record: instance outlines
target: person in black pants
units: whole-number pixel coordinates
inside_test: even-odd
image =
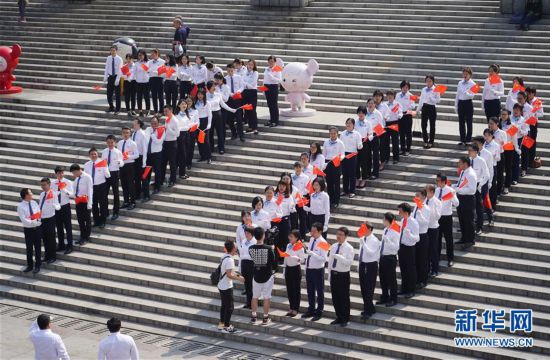
[[[109,106],[108,110],[106,110],[107,113],[114,112],[115,116],[120,112],[121,102],[120,82],[122,61],[121,57],[117,55],[117,45],[112,45],[110,49],[110,56],[107,57],[105,65],[104,78],[104,84],[107,84],[107,98]],[[113,94],[115,98],[115,105],[113,105]]]
[[[422,135],[424,143],[424,148],[428,149],[432,147],[434,143],[436,130],[436,123],[437,115],[436,104],[440,102],[440,93],[435,91],[435,79],[433,75],[427,75],[425,78],[426,87],[423,87],[417,111],[421,110],[421,119]],[[429,122],[430,127],[429,134],[427,128]]]
[[[141,162],[136,164],[136,160],[139,156],[139,152],[136,143],[130,139],[131,131],[129,127],[123,127],[121,133],[122,138],[117,145],[117,147],[123,155],[124,166],[120,167],[120,180],[123,192],[123,206],[120,208],[126,208],[129,210],[135,209],[135,185],[134,181],[135,177],[135,166],[142,166]]]
[[[189,132],[188,125],[190,122],[190,115],[187,103],[184,99],[180,99],[178,103],[178,112],[176,115],[179,124],[184,124],[184,128],[181,128],[177,139],[177,163],[179,178],[184,179],[190,178],[186,171],[187,152],[189,147]]]
[[[71,216],[70,196],[74,196],[74,190],[71,182],[64,178],[64,167],[60,166],[56,166],[54,170],[55,174],[57,180],[52,185],[53,189],[58,192],[58,201],[61,207],[56,213],[55,217],[56,219],[56,229],[58,241],[57,251],[65,251],[65,254],[71,254],[73,247],[73,240]],[[67,244],[65,247],[65,230],[67,235]]]
[[[412,112],[414,109],[415,99],[417,97],[409,92],[410,88],[410,81],[403,80],[400,84],[401,92],[396,96],[396,100],[401,104],[403,114],[399,122],[399,131],[401,150],[401,155],[407,156],[410,154],[412,142],[412,133],[413,117]]]
[[[436,187],[429,183],[426,187],[427,198],[426,201],[426,205],[430,206],[430,222],[428,226],[429,252],[429,276],[434,277],[439,275],[439,265],[441,249],[439,247],[439,234],[440,230],[439,225],[439,220],[441,216],[441,209],[442,203],[435,195]]]
[[[165,138],[162,145],[161,175],[160,184],[164,184],[166,177],[167,166],[169,163],[170,169],[170,175],[168,183],[168,187],[171,187],[175,185],[177,174],[177,138],[180,134],[177,120],[173,114],[172,108],[169,104],[164,107],[165,122],[164,126],[165,130]]]
[[[299,240],[301,235],[298,230],[295,229],[290,232],[289,239],[289,243],[285,251],[288,256],[284,258],[284,273],[285,281],[289,303],[289,310],[285,316],[294,317],[298,314],[300,306],[302,273],[300,264],[304,261],[305,255],[303,244]]]
[[[312,235],[307,248],[306,271],[306,278],[308,301],[308,309],[306,313],[302,314],[301,319],[312,317],[312,321],[317,321],[322,317],[324,308],[324,273],[327,256],[326,246],[328,245],[321,235],[323,228],[321,223],[316,222],[311,225],[310,234]],[[317,308],[315,306],[317,302]]]
[[[472,137],[473,121],[474,109],[472,100],[476,92],[472,92],[472,88],[477,84],[471,79],[472,75],[472,71],[470,67],[467,67],[462,70],[464,80],[459,82],[457,86],[457,91],[455,99],[455,110],[458,115],[459,125],[460,143],[457,145],[464,145],[467,143],[471,142]]]
[[[504,95],[504,81],[500,77],[500,66],[497,64],[491,64],[488,69],[488,76],[484,83],[482,97],[482,108],[485,113],[487,121],[492,117],[498,117],[501,110],[501,106],[500,97]]]
[[[217,328],[227,333],[232,333],[236,331],[230,322],[232,314],[234,309],[233,288],[232,280],[237,280],[244,283],[244,278],[240,275],[236,274],[233,269],[235,268],[234,263],[233,256],[235,256],[237,252],[237,248],[234,242],[230,240],[227,240],[224,245],[225,252],[220,263],[220,279],[217,285],[220,295],[221,300],[220,315],[220,322]]]
[[[279,88],[281,80],[281,71],[275,71],[274,68],[280,66],[276,64],[276,60],[275,56],[269,56],[267,60],[268,65],[264,72],[263,85],[267,87],[267,91],[265,91],[265,95],[270,115],[270,120],[266,124],[266,126],[274,127],[279,125],[279,110],[278,106]]]
[[[536,88],[532,87],[527,87],[525,91],[527,96],[527,102],[531,105],[533,109],[540,108],[531,114],[525,114],[525,120],[527,121],[530,117],[541,118],[544,116],[543,108],[542,102],[536,96]],[[530,167],[535,159],[536,155],[538,127],[538,122],[534,125],[529,125],[529,135],[535,142],[532,147],[528,149],[529,153],[529,159],[528,163]]]
[[[56,220],[55,215],[57,210],[60,210],[57,194],[54,194],[53,190],[51,190],[51,183],[49,178],[46,177],[41,179],[41,187],[43,191],[41,194],[39,203],[40,207],[41,217],[40,216],[42,235],[45,253],[44,261],[50,264],[56,261]]]
[[[453,228],[453,207],[457,207],[459,203],[454,190],[449,186],[447,184],[447,179],[446,175],[439,173],[436,177],[436,183],[437,187],[435,195],[441,202],[441,216],[439,220],[438,247],[438,254],[441,254],[443,236],[445,238],[447,263],[448,267],[452,267],[454,263],[454,251]]]
[[[136,115],[135,111],[136,107],[136,98],[137,90],[136,73],[137,67],[134,63],[133,59],[132,54],[128,53],[125,57],[126,62],[124,66],[128,69],[129,73],[123,74],[124,84],[124,97],[127,114],[128,116],[132,116]]]
[[[251,309],[251,302],[253,294],[253,286],[254,263],[251,258],[249,252],[249,248],[257,243],[254,237],[254,227],[247,225],[251,222],[250,213],[247,211],[241,212],[243,223],[240,227],[243,227],[244,239],[237,238],[237,244],[239,253],[241,274],[245,279],[245,290],[246,300],[244,308]]]
[[[346,241],[349,234],[348,228],[344,227],[340,227],[336,232],[336,238],[337,242],[332,245],[330,249],[330,255],[328,259],[329,279],[333,304],[336,316],[336,319],[329,324],[333,325],[339,325],[342,327],[346,327],[350,319],[350,271],[355,255],[353,246]]]
[[[469,157],[461,157],[458,162],[458,166],[461,171],[459,178],[455,186],[459,203],[457,210],[462,237],[460,241],[456,244],[475,244],[474,214],[476,207],[475,200],[477,189],[477,178],[475,172],[470,165],[471,161]]]
[[[70,171],[75,179],[73,183],[76,213],[80,231],[80,239],[78,243],[81,245],[88,241],[91,234],[92,223],[91,222],[91,215],[93,195],[93,189],[92,180],[90,176],[82,171],[81,167],[77,164],[71,164]]]
[[[242,94],[243,96],[243,104],[252,104],[252,110],[248,110],[244,111],[244,122],[248,124],[248,128],[245,132],[254,132],[254,134],[258,134],[257,102],[258,95],[257,84],[258,75],[257,68],[255,60],[249,60],[247,64],[247,70],[244,75],[245,87]]]
[[[383,223],[385,227],[383,233],[381,244],[379,266],[379,275],[381,291],[381,295],[380,300],[375,303],[379,305],[385,304],[386,307],[391,307],[397,304],[397,280],[396,275],[397,253],[399,249],[399,229],[392,227],[395,221],[395,217],[390,211],[384,214]]]
[[[400,226],[400,244],[398,252],[399,263],[401,275],[401,290],[397,295],[402,295],[406,298],[412,298],[415,294],[417,280],[415,244],[420,240],[419,233],[419,227],[418,223],[414,218],[410,216],[412,209],[408,203],[401,203],[398,207],[399,216],[403,219]]]
[[[164,107],[163,82],[163,77],[157,73],[159,68],[165,65],[165,60],[159,59],[160,55],[160,51],[157,49],[153,49],[151,52],[151,59],[148,63],[149,70],[150,74],[149,83],[154,111],[157,115],[161,115],[160,112]]]
[[[369,180],[375,180],[379,177],[380,165],[380,155],[381,139],[373,130],[376,125],[383,123],[383,115],[377,110],[373,99],[367,99],[367,121],[370,123],[371,127],[370,133],[372,138],[369,138],[368,144],[367,149],[368,147],[366,162],[367,169],[369,176]]]
[[[376,286],[376,280],[378,272],[378,263],[380,256],[381,242],[372,234],[373,230],[373,225],[366,221],[364,224],[366,228],[365,235],[360,239],[359,268],[359,279],[364,309],[361,314],[362,320],[368,320],[376,311],[373,302],[374,290]]]
[[[387,100],[386,104],[390,111],[390,115],[386,123],[387,140],[386,149],[384,152],[384,158],[380,159],[382,163],[387,163],[390,158],[390,144],[392,148],[393,159],[393,163],[396,164],[399,162],[400,149],[399,144],[399,131],[400,133],[399,124],[400,120],[403,115],[402,107],[400,103],[395,100],[396,92],[392,90],[386,92]]]
[[[28,272],[32,271],[36,273],[40,271],[41,261],[41,235],[42,235],[39,218],[34,218],[35,214],[39,213],[40,211],[38,204],[33,199],[33,195],[31,189],[27,188],[23,188],[20,192],[20,196],[22,200],[18,205],[17,210],[20,219],[23,225],[26,248],[27,267],[23,272]],[[33,262],[33,251],[35,256],[35,262]]]
[[[145,49],[140,49],[138,52],[138,60],[136,63],[135,70],[137,101],[137,108],[139,112],[139,116],[143,116],[149,114],[150,110],[150,97],[149,76],[148,72],[142,67],[147,67],[148,61],[147,55]],[[142,103],[143,99],[145,103],[145,113],[143,112]]]
[[[343,142],[338,137],[338,131],[336,127],[332,126],[329,130],[329,139],[324,142],[323,149],[323,154],[325,158],[326,166],[324,170],[326,176],[327,188],[327,192],[330,198],[331,206],[338,207],[339,205],[341,186],[340,187],[341,179],[341,167],[340,163],[345,153],[345,147]]]
[[[166,136],[165,132],[159,137],[159,121],[157,117],[153,117],[151,120],[151,127],[147,128],[145,132],[147,137],[147,142],[146,153],[144,154],[146,165],[152,168],[142,182],[143,199],[142,202],[146,202],[150,200],[149,186],[153,170],[155,173],[155,181],[153,194],[160,192],[161,186],[162,145]]]
[[[164,75],[165,76],[163,85],[165,96],[166,101],[165,102],[166,105],[170,105],[174,109],[176,108],[178,99],[179,91],[177,80],[177,68],[176,61],[173,55],[165,55],[165,67],[166,69]]]

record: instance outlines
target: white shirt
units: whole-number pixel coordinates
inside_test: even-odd
[[[186,132],[190,129],[193,124],[192,120],[191,119],[191,114],[189,111],[189,117],[184,111],[180,111],[179,113],[175,115],[175,120],[176,120],[178,124],[178,128],[180,132]]]
[[[376,110],[378,110],[382,115],[384,122],[384,124],[389,120],[390,114],[391,111],[385,103],[381,103],[377,105],[376,106]]]
[[[430,209],[429,221],[428,226],[429,229],[435,229],[439,228],[439,220],[441,216],[441,212],[442,202],[434,195],[431,199],[427,198],[426,201],[426,205],[429,205]]]
[[[33,344],[35,351],[35,360],[69,360],[70,358],[63,342],[59,335],[54,333],[49,329],[41,330],[34,320],[29,331],[29,339]]]
[[[369,236],[360,238],[360,243],[359,256],[358,260],[360,264],[362,262],[365,263],[374,262],[378,262],[380,258],[381,243],[378,239],[374,234],[370,234]]]
[[[258,226],[262,227],[265,231],[266,230],[271,228],[271,219],[270,215],[266,210],[262,209],[259,212],[253,211],[251,213],[252,222]]]
[[[226,84],[222,84],[218,86],[216,86],[216,92],[220,94],[222,98],[223,101],[226,102],[228,101],[230,94],[230,90]]]
[[[264,203],[263,208],[268,214],[270,219],[282,217],[282,211],[280,207],[276,203],[277,199],[275,195],[271,200],[264,199]]]
[[[361,134],[357,131],[353,130],[351,132],[347,130],[342,132],[339,139],[343,142],[345,151],[351,153],[356,152],[363,148],[363,144]]]
[[[274,84],[278,84],[281,82],[282,78],[282,73],[281,71],[277,72],[273,71],[270,67],[266,67],[264,71],[263,84],[266,85]]]
[[[74,194],[73,195],[74,190],[71,181],[67,179],[63,178],[61,181],[57,180],[58,179],[52,181],[51,186],[52,189],[57,192],[58,201],[61,206],[63,206],[69,203],[70,199]],[[62,190],[59,190],[59,184],[60,182],[65,184],[65,185]]]
[[[250,246],[256,245],[257,244],[257,240],[253,237],[250,241],[245,238],[244,237],[240,244],[238,242],[238,247],[240,260],[252,260],[251,255],[250,257],[249,250]]]
[[[206,66],[202,65],[200,65],[200,66],[196,64],[192,66],[191,75],[194,83],[197,84],[206,83],[207,81],[207,70]]]
[[[124,165],[123,157],[121,151],[119,150],[115,147],[113,147],[113,149],[106,148],[103,150],[101,154],[101,158],[107,160],[108,164],[109,172],[114,172],[119,171],[120,167]],[[109,157],[109,151],[110,153],[110,160]]]
[[[136,65],[133,61],[132,63],[127,63],[122,66],[127,66],[129,71],[128,74],[129,75],[122,74],[122,71],[121,72],[122,75],[120,76],[127,81],[135,81],[136,79],[136,74],[137,68],[136,70]]]
[[[529,131],[529,127],[525,122],[525,118],[522,116],[519,117],[511,116],[510,120],[511,120],[512,125],[516,126],[519,130],[516,135],[513,135],[517,138],[521,138],[525,136]]]
[[[139,130],[133,132],[131,136],[132,140],[136,143],[138,151],[139,151],[139,155],[142,155],[147,152],[147,150],[148,138],[147,138],[144,130],[143,129],[139,129]]]
[[[216,92],[212,93],[208,92],[207,95],[207,101],[211,108],[211,111],[218,111],[222,108],[230,112],[234,113],[237,111],[236,110],[230,107],[223,101],[222,96],[220,92]]]
[[[120,79],[121,73],[120,67],[121,69],[123,62],[121,57],[117,55],[114,58],[114,70],[115,68],[114,74],[112,70],[113,56],[109,55],[106,60],[105,64],[104,75],[104,82],[106,82],[109,76],[117,76],[117,81],[121,80]]]
[[[238,75],[234,74],[233,76],[229,76],[229,75],[225,76],[226,84],[230,90],[230,94],[231,96],[244,90],[245,85],[243,79]],[[231,86],[231,82],[233,82],[233,86]]]
[[[506,109],[510,111],[511,112],[513,111],[513,107],[517,102],[517,94],[521,91],[517,90],[513,91],[515,90],[510,89],[507,96],[506,101]]]
[[[327,252],[319,247],[318,248],[318,244],[322,242],[326,242],[322,236],[318,236],[320,237],[316,239],[311,237],[308,245],[308,249],[306,261],[306,269],[323,269],[327,260]]]
[[[80,177],[74,179],[73,183],[74,193],[74,197],[87,196],[88,198],[88,207],[90,210],[92,205],[93,199],[93,186],[91,176],[86,173],[83,170]]]
[[[311,213],[313,215],[324,215],[325,217],[324,229],[328,229],[328,226],[330,218],[330,199],[328,194],[324,191],[320,192],[315,192],[311,195],[310,199],[309,206],[304,206],[304,210]]]
[[[379,123],[382,127],[386,127],[386,123],[384,117],[382,113],[376,109],[371,113],[367,109],[366,120],[368,122],[373,130]]]
[[[309,193],[308,192],[307,185],[310,180],[309,176],[307,175],[302,171],[299,176],[296,173],[292,174],[292,180],[293,184],[301,195],[305,195]]]
[[[479,153],[479,157],[480,157],[485,161],[488,171],[489,176],[488,180],[489,184],[489,188],[491,187],[492,181],[494,174],[494,166],[496,165],[493,159],[493,155],[490,151],[485,148],[482,148]]]
[[[494,139],[499,146],[500,146],[500,153],[504,152],[503,151],[502,147],[507,141],[507,137],[508,137],[505,131],[499,128],[495,131],[494,132]]]
[[[197,101],[194,105],[194,109],[197,110],[199,119],[206,118],[208,119],[207,126],[206,128],[201,130],[206,130],[210,129],[212,122],[212,112],[210,104],[207,100],[205,104],[203,101]]]
[[[345,241],[341,244],[337,242],[333,244],[330,249],[330,254],[328,258],[328,268],[330,271],[345,272],[349,272],[355,255],[353,246],[347,241]],[[333,263],[336,259],[336,264]]]
[[[489,100],[500,99],[500,97],[504,95],[504,83],[502,80],[498,83],[494,85],[490,84],[490,80],[487,78],[485,81],[482,96],[482,101]]]
[[[315,158],[315,159],[312,158],[314,157],[310,155],[309,159],[311,167],[315,166],[319,168],[319,169],[323,169],[325,164],[325,157],[323,154],[319,153],[318,153]],[[314,179],[316,177],[315,175]]]
[[[293,249],[294,245],[290,243],[289,243],[286,248],[286,252],[289,256],[284,258],[284,262],[285,268],[286,270],[286,267],[290,267],[297,266],[304,262],[306,257],[304,247],[302,246],[299,250],[295,250]]]
[[[470,91],[471,88],[476,85],[474,81],[471,78],[467,81],[463,80],[459,82],[457,86],[457,90],[455,100],[455,110],[459,109],[458,108],[458,101],[463,100],[471,100],[474,98],[475,94]]]
[[[453,185],[458,195],[475,195],[477,188],[477,177],[476,173],[470,165],[466,170],[462,171],[456,184]]]
[[[417,221],[410,215],[405,225],[405,219],[403,219],[400,225],[401,227],[400,239],[400,243],[406,246],[414,246],[419,240],[419,226]]]
[[[278,204],[278,206],[281,211],[281,217],[285,217],[290,215],[292,213],[296,212],[295,205],[294,197],[290,195],[286,198],[283,194],[283,200],[279,206]],[[274,198],[276,203],[277,201],[280,193],[276,193]]]
[[[178,121],[173,114],[170,118],[166,118],[164,125],[165,127],[165,135],[166,133],[165,141],[176,141],[178,136],[179,136],[180,130],[178,125]]]
[[[513,119],[509,119],[510,121],[510,125],[506,122],[502,122],[502,131],[504,132],[505,138],[503,145],[509,142],[512,142],[515,151],[519,154],[521,153],[521,149],[519,147],[518,142],[518,138],[519,130],[515,135],[511,136],[507,133],[507,131],[513,124],[511,120]],[[517,121],[516,124],[518,123]]]
[[[440,98],[440,93],[434,91],[435,87],[435,85],[431,86],[433,87],[427,88],[429,87],[424,87],[422,90],[419,102],[417,109],[417,111],[421,111],[424,104],[433,105],[435,105],[439,103],[441,99]]]
[[[218,284],[218,289],[221,290],[226,290],[232,288],[233,288],[233,280],[229,278],[226,274],[227,269],[228,270],[233,270],[235,267],[234,260],[231,255],[225,254],[223,254],[222,257],[221,263],[221,267],[220,280]]]
[[[92,160],[87,161],[84,165],[84,172],[88,174],[92,179],[92,185],[100,185],[106,182],[106,178],[110,178],[110,172],[108,166],[97,167],[94,165],[104,160],[99,158],[94,162],[90,161]]]
[[[502,149],[500,144],[494,139],[492,141],[488,143],[484,143],[484,149],[491,153],[493,161],[493,166],[496,166],[499,161],[500,162]]]
[[[539,109],[533,113],[531,112],[531,113],[526,115],[526,119],[527,119],[532,116],[534,116],[538,119],[540,119],[544,117],[544,108],[542,102],[540,108],[541,109]],[[540,101],[541,100],[537,97],[535,97],[530,101],[529,102],[530,107],[531,105],[531,109],[532,111],[533,105],[536,101]]]
[[[29,209],[29,202],[31,206],[33,215],[41,211],[36,201],[32,200],[30,202],[23,200],[18,205],[17,209],[18,215],[21,221],[24,228],[33,228],[41,225],[39,220],[31,220],[31,213]]]
[[[245,76],[248,71],[248,70],[246,66],[242,66],[239,68],[235,67],[234,70],[235,74],[240,76],[243,77]]]
[[[324,143],[323,148],[323,155],[325,159],[325,161],[330,161],[338,155],[341,159],[344,155],[345,151],[345,146],[341,139],[337,139],[333,141],[331,139],[327,139]],[[324,168],[324,164],[321,168],[322,169]]]
[[[381,251],[381,255],[385,256],[388,255],[397,255],[399,248],[399,242],[400,232],[396,231],[389,228],[385,228],[383,232],[382,238]]]
[[[146,156],[149,148],[149,144],[151,144],[151,153],[157,153],[162,151],[162,145],[164,141],[166,135],[166,131],[165,130],[160,139],[158,137],[158,130],[151,127],[148,127],[145,131],[146,139],[147,137],[148,141],[145,145],[144,159]]]
[[[164,60],[159,58],[159,59],[154,60],[152,59],[148,61],[147,66],[149,68],[149,72],[148,72],[150,77],[162,77],[160,76],[158,74],[158,68],[163,66],[165,65],[165,61]]]
[[[423,234],[427,233],[430,219],[431,209],[430,207],[426,205],[425,200],[421,209],[419,209],[417,205],[410,216],[418,222],[418,228],[419,234]]]
[[[104,338],[99,345],[98,360],[139,360],[139,353],[136,345],[132,337],[128,335],[122,334],[119,332],[115,332]]]
[[[435,195],[434,195],[441,203],[440,216],[448,216],[452,215],[452,206],[456,207],[459,205],[459,201],[457,197],[454,189],[447,185],[442,188],[440,187],[436,188]],[[442,198],[449,193],[453,193],[451,200],[445,200]]]
[[[393,122],[397,121],[402,118],[403,113],[403,109],[401,104],[397,101],[394,100],[391,104],[388,100],[385,104],[386,106],[389,110],[389,116],[387,120],[387,122]]]
[[[176,81],[177,81],[178,77],[178,67],[177,65],[173,66],[168,65],[168,63],[165,64],[166,70],[167,70],[170,68],[174,71],[172,72],[169,77],[166,71],[161,75],[165,80]]]
[[[118,142],[117,147],[124,159],[124,153],[127,153],[127,159],[123,160],[125,164],[134,163],[135,159],[139,157],[140,153],[139,153],[137,145],[130,137],[127,141],[123,139]]]
[[[60,210],[60,205],[58,199],[57,192],[51,189],[47,193],[43,191],[40,195],[39,202],[39,206],[41,214],[41,219],[48,219],[54,217],[56,210]],[[49,194],[51,194],[52,199],[48,199]]]
[[[135,79],[137,83],[148,83],[149,81],[149,73],[142,68],[142,64],[147,66],[147,62],[143,61],[138,61],[134,64],[136,64],[135,71]]]
[[[192,71],[192,67],[188,65],[180,65],[179,67],[178,65],[177,78],[181,81],[192,81],[192,74],[191,76]]]
[[[309,166],[304,166],[303,169],[303,174],[307,175],[309,179],[310,180],[312,181],[318,176],[313,173],[313,166],[310,164],[307,165]]]
[[[251,89],[256,90],[258,86],[258,72],[256,71],[251,71],[245,70],[245,71],[242,75],[244,81],[245,87],[245,89]]]
[[[219,73],[223,75],[223,71],[220,67],[216,66],[214,66],[212,70],[208,70],[207,68],[207,75],[206,80],[207,82],[213,80],[215,75]]]
[[[359,119],[356,120],[354,129],[359,132],[361,137],[362,141],[371,140],[372,140],[373,137],[372,133],[373,133],[371,125],[369,121],[368,122],[366,117],[364,121],[362,121]]]
[[[485,161],[482,157],[478,156],[474,157],[476,158],[470,158],[471,162],[471,166],[475,172],[479,186],[478,190],[479,189],[489,180],[490,176],[489,171],[487,165]]]
[[[400,103],[403,112],[411,111],[413,110],[415,106],[414,107],[415,102],[411,100],[411,96],[412,94],[410,92],[404,93],[402,91],[396,95],[396,101]]]

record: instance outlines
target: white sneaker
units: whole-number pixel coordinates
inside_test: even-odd
[[[233,326],[233,325],[228,326],[230,327],[224,327],[222,331],[222,332],[227,333],[235,333],[237,331]]]

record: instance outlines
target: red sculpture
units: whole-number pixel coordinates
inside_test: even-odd
[[[19,93],[23,90],[21,87],[13,86],[11,85],[16,78],[13,73],[19,61],[22,50],[21,46],[15,43],[11,48],[6,46],[0,46],[0,94],[8,94]]]

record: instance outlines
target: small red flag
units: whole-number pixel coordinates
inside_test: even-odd
[[[174,73],[175,71],[175,69],[171,67],[167,67],[165,71],[166,71],[166,74],[169,79]]]
[[[511,141],[506,143],[503,146],[503,150],[507,151],[511,151],[515,148],[513,143]]]
[[[391,124],[393,125],[389,125],[388,128],[396,132],[399,132],[399,125],[397,124]]]
[[[169,124],[172,118],[172,115],[171,115],[169,116],[168,116],[165,122],[165,124]]]
[[[144,170],[143,169],[142,180],[146,180],[150,172],[151,172],[152,166],[146,166]]]
[[[35,213],[30,216],[30,219],[33,220],[37,220],[41,218],[41,212],[39,211]]]
[[[63,190],[66,186],[66,183],[62,182],[57,182],[58,188],[59,190]]]
[[[244,110],[253,110],[253,105],[251,104],[246,104],[240,107],[240,108]]]
[[[100,85],[96,85],[92,87],[94,88],[93,89],[97,91],[101,90],[102,87]]]
[[[380,136],[385,133],[385,129],[383,128],[381,124],[377,124],[373,129],[373,130],[377,136]]]
[[[368,230],[367,225],[364,223],[363,222],[357,232],[358,237],[361,238],[365,236]]]
[[[123,155],[123,160],[128,160],[129,156],[129,155],[128,151],[124,151],[122,155]]]
[[[341,164],[341,160],[340,155],[335,156],[332,160],[332,164],[333,162],[334,167],[339,167]]]
[[[465,187],[468,183],[468,179],[466,178],[464,178],[462,182],[459,186],[458,188],[460,189],[461,188]]]
[[[159,76],[165,73],[166,71],[166,66],[163,65],[163,66],[158,67],[157,72]]]
[[[410,100],[411,102],[415,102],[419,100],[417,99],[419,99],[417,95],[415,95],[411,94],[410,96]]]
[[[323,250],[328,251],[330,250],[330,244],[327,242],[325,241],[320,242],[317,246],[319,248]]]
[[[449,191],[448,193],[441,197],[442,201],[448,201],[452,199],[453,198],[453,194],[452,191]]]
[[[276,203],[278,206],[281,205],[284,200],[284,195],[280,193],[279,193],[277,198]]]
[[[492,204],[488,192],[483,199],[483,204],[484,208],[488,209],[492,209]]]
[[[446,185],[448,186],[452,185],[451,184],[450,180],[448,179],[447,178]]]
[[[395,105],[391,110],[393,113],[397,113],[399,110],[399,103]]]
[[[417,206],[419,210],[423,208],[423,202],[420,198],[416,197],[413,200]]]
[[[538,121],[536,117],[533,116],[529,118],[524,122],[529,125],[534,126],[536,125]]]
[[[198,143],[203,144],[205,143],[206,135],[205,131],[201,130],[199,130],[199,133],[197,138],[198,142]]]
[[[358,156],[358,152],[354,152],[352,153],[351,153],[345,156],[346,159],[350,159],[356,156],[357,154]]]
[[[525,87],[522,86],[518,83],[514,83],[512,90],[515,91],[525,91]]]
[[[280,223],[282,220],[282,218],[278,217],[276,217],[272,219],[271,222],[276,223]]]
[[[512,137],[518,133],[519,129],[514,125],[511,126],[507,131],[506,129],[506,133],[510,136]]]
[[[95,169],[96,168],[107,167],[107,160],[105,159],[102,160],[94,164]]]
[[[196,97],[196,96],[198,92],[198,87],[196,84],[191,91],[190,94],[191,97]]]
[[[282,71],[282,67],[279,66],[279,65],[275,65],[272,67],[272,71],[277,72],[278,72]]]
[[[86,203],[88,202],[88,198],[87,195],[83,195],[81,196],[77,196],[75,199],[75,204]]]
[[[264,85],[265,86],[259,86],[258,89],[259,91],[264,92],[268,91],[268,87]]]
[[[239,100],[242,99],[242,94],[241,92],[237,92],[235,93],[230,97],[235,100]]]
[[[311,181],[308,181],[308,182],[306,186],[307,190],[310,195],[314,193],[314,189]]]
[[[532,138],[528,136],[524,136],[523,140],[522,141],[522,146],[523,146],[528,149],[530,149],[534,146],[535,142],[536,141]]]
[[[438,85],[434,87],[434,92],[439,93],[440,93],[441,96],[443,96],[447,90],[447,86],[443,85]]]
[[[290,256],[285,252],[281,251],[277,246],[276,248],[280,257],[283,258]]]
[[[316,166],[313,166],[313,174],[319,176],[326,177],[326,173],[325,173],[320,169]]]
[[[307,205],[309,204],[309,200],[306,198],[301,197],[297,202],[298,207],[302,208],[302,207]]]
[[[189,132],[193,132],[197,130],[198,128],[198,124],[194,123],[196,124],[194,124],[190,127]]]
[[[293,251],[299,251],[299,250],[304,248],[303,243],[301,241],[297,241],[292,248]]]
[[[141,68],[145,71],[147,72],[149,71],[149,67],[145,64],[141,64]]]
[[[541,110],[542,106],[543,105],[538,104],[536,106],[535,104],[531,110],[532,115],[533,114],[540,110]]]
[[[494,74],[490,76],[489,79],[490,84],[493,85],[497,84],[501,82],[501,78],[498,74]]]
[[[390,230],[395,231],[395,232],[400,233],[401,229],[400,225],[395,220],[391,223],[390,228]]]
[[[129,67],[127,63],[126,66],[125,64],[122,68],[121,66],[121,70],[122,74],[127,75],[130,73]]]
[[[54,198],[52,190],[50,190],[47,195],[46,198],[46,200],[49,200]]]
[[[157,132],[157,139],[159,139],[160,140],[165,131],[165,127],[164,126],[160,126],[156,128]]]
[[[481,90],[481,88],[478,84],[474,84],[469,90],[471,93],[476,94]]]

